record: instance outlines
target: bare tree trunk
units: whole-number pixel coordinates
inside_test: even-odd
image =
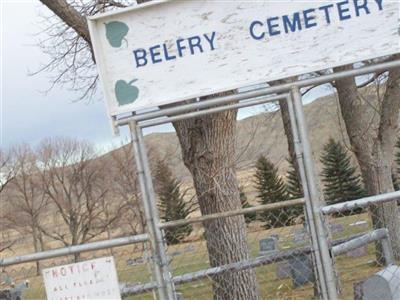
[[[40,248],[39,243],[38,232],[37,228],[35,224],[33,224],[32,229],[32,235],[34,250],[35,254],[37,252],[39,252]],[[40,276],[40,262],[38,261],[36,261],[36,275]]]
[[[400,107],[400,69],[391,70],[387,83],[386,92],[380,105],[379,118],[379,125],[377,130],[372,129],[368,130],[369,126],[364,106],[362,97],[359,94],[356,84],[355,79],[345,79],[336,81],[336,87],[338,94],[341,111],[353,151],[357,158],[368,194],[373,195],[394,191],[391,174],[391,170],[393,162],[393,154],[398,123]],[[394,254],[396,259],[400,259],[400,218],[396,202],[392,202],[372,207],[371,212],[374,228],[386,227],[389,231]],[[380,245],[377,246],[377,258],[380,263],[384,263],[383,255],[381,253]],[[338,71],[351,68],[351,66],[347,66],[334,69]]]
[[[192,174],[200,208],[203,215],[232,210],[241,208],[238,185],[236,176],[235,163],[236,111],[229,111],[213,115],[175,122],[174,125],[181,145],[184,163]],[[213,267],[249,259],[250,255],[247,240],[246,225],[243,215],[215,220],[204,223],[206,240],[210,263]],[[227,272],[213,277],[214,299],[237,300],[247,300],[258,299],[255,271],[251,269],[237,272]]]

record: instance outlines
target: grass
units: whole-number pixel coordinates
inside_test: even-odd
[[[261,299],[313,299],[313,285],[310,284],[294,289],[290,278],[284,279],[278,279],[275,274],[277,264],[271,264],[255,268]],[[370,244],[368,248],[368,255],[356,258],[350,258],[345,255],[339,256],[336,260],[336,267],[340,277],[342,293],[340,299],[353,299],[353,283],[366,278],[382,268],[375,264],[374,245]],[[180,251],[180,255],[173,256],[170,265],[172,272],[175,276],[204,269],[209,267],[207,251],[205,242],[201,240],[169,247],[168,251],[170,255]],[[148,264],[141,264],[129,267],[126,263],[126,259],[140,256],[141,252],[128,252],[129,246],[113,250],[117,265],[118,277],[120,282],[145,283],[151,281],[151,273]],[[302,245],[293,243],[292,234],[296,228],[300,228],[301,225],[265,230],[250,231],[248,235],[249,246],[252,256],[257,256],[259,247],[258,241],[272,234],[280,234],[279,246],[282,250],[304,246],[307,242]],[[344,224],[344,231],[334,235],[335,239],[359,233],[371,229],[371,223],[367,214],[335,218],[332,222]],[[210,279],[206,278],[201,280],[177,286],[177,290],[183,294],[185,300],[192,299],[212,299],[212,283]],[[45,299],[45,293],[40,276],[30,278],[31,286],[25,293],[26,299]],[[127,297],[128,300],[153,299],[152,293]],[[359,220],[368,220],[368,228],[362,228],[348,225]],[[184,252],[184,248],[190,244],[196,248],[194,252]],[[106,256],[106,252],[101,254]]]

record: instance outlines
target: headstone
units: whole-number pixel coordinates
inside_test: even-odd
[[[377,300],[375,299],[384,300],[396,300],[400,299],[400,267],[396,265],[392,265],[387,267],[381,271],[373,275],[363,282],[362,289],[363,296],[362,300]]]
[[[259,248],[260,246],[259,256],[271,254],[274,254],[278,252],[278,240],[274,237],[268,237],[270,238],[263,239],[259,241]]]
[[[279,234],[271,234],[271,237],[274,238],[279,241],[280,237],[279,239]]]
[[[353,250],[348,251],[346,254],[347,257],[351,257],[354,258],[364,256],[368,254],[368,250],[367,245],[364,245],[360,247]]]
[[[196,251],[196,249],[194,245],[192,244],[190,245],[189,245],[184,248],[184,252],[192,252]]]
[[[362,221],[358,221],[354,223],[349,224],[349,226],[356,227],[362,229],[368,229],[368,222],[364,220],[360,220]]]
[[[294,232],[294,237],[293,239],[294,243],[298,244],[300,243],[304,243],[304,242],[309,240],[309,236],[307,230],[303,227],[304,228],[296,229]]]
[[[282,279],[287,278],[291,276],[291,267],[289,261],[285,260],[277,263],[276,273],[276,277],[279,279]]]
[[[182,254],[183,253],[179,251],[175,251],[171,253],[171,255],[172,257],[177,256]]]
[[[340,233],[344,231],[344,227],[343,224],[337,223],[332,223],[334,224],[330,224],[329,227],[331,234],[335,234]]]
[[[138,257],[136,258],[131,258],[127,259],[126,264],[127,262],[127,265],[133,266],[141,264],[145,262],[145,259],[142,257]]]
[[[312,261],[310,255],[301,254],[294,257],[289,260],[291,271],[291,276],[293,284],[295,288],[302,286],[307,283],[314,282],[314,277]]]

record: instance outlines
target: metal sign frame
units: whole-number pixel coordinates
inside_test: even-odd
[[[322,196],[316,183],[316,174],[310,145],[300,89],[304,87],[319,85],[340,79],[385,71],[395,68],[400,68],[400,60],[394,60],[388,62],[312,78],[279,85],[248,92],[205,100],[150,112],[148,112],[114,120],[116,126],[129,125],[131,133],[136,163],[150,240],[153,259],[153,270],[157,284],[159,300],[176,300],[174,281],[168,265],[168,259],[163,238],[163,227],[159,217],[156,205],[156,197],[153,186],[149,162],[144,142],[142,129],[144,128],[230,110],[253,106],[284,99],[288,102],[290,117],[294,140],[296,155],[300,171],[301,181],[304,188],[306,215],[311,236],[312,252],[314,256],[316,273],[320,285],[319,289],[322,299],[333,300],[338,299],[334,265],[329,246],[330,241],[321,211],[322,207]]]

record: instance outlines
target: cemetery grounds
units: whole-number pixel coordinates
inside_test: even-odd
[[[91,259],[109,255],[113,255],[116,261],[118,276],[120,283],[128,283],[143,284],[151,281],[151,267],[146,258],[146,251],[143,251],[144,243],[106,250],[86,253],[82,253],[82,259]],[[263,299],[313,299],[313,284],[309,283],[303,286],[294,288],[290,277],[279,279],[276,272],[279,262],[255,267],[260,294]],[[197,271],[203,270],[209,267],[207,251],[205,241],[202,237],[202,230],[201,225],[195,225],[194,230],[196,238],[191,241],[168,247],[168,254],[171,259],[171,270],[174,276]],[[374,251],[374,244],[368,244],[368,253],[359,257],[349,257],[345,254],[336,258],[336,265],[340,280],[340,286],[342,290],[341,299],[353,299],[353,284],[370,276],[383,268],[376,263]],[[311,240],[306,238],[301,241],[294,241],[294,233],[302,229],[303,225],[288,226],[264,230],[260,222],[253,222],[248,225],[248,243],[251,250],[252,257],[257,257],[259,250],[259,241],[272,235],[279,235],[278,251],[286,251],[308,246]],[[34,262],[4,268],[2,276],[10,276],[17,283],[29,279],[30,287],[24,291],[24,299],[45,299],[45,291],[41,276],[36,276]],[[330,217],[330,223],[340,224],[341,230],[332,233],[333,239],[343,238],[372,230],[371,220],[368,212],[356,215],[336,217]],[[212,284],[210,279],[207,278],[177,286],[177,291],[183,294],[184,299],[212,299]],[[57,259],[42,261],[40,266],[45,267],[73,263],[72,257],[63,257]],[[153,299],[152,292],[123,298],[128,300],[145,299]],[[28,253],[29,246],[22,244],[16,248],[14,255]]]

